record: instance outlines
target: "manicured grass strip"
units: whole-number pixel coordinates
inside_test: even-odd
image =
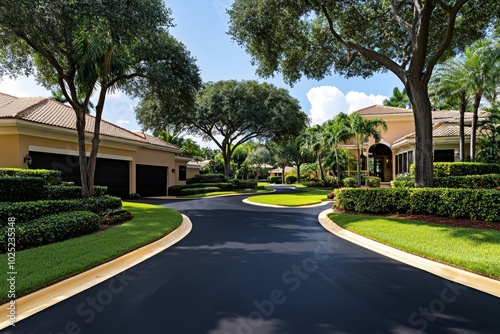
[[[403,219],[347,214],[332,213],[328,216],[337,224],[353,232],[405,251],[476,273],[495,278],[500,278],[500,231],[483,229],[461,228]]]
[[[179,196],[179,198],[199,198],[215,196],[222,195],[233,195],[250,193],[261,192],[271,192],[274,190],[272,189],[267,189],[263,190],[247,190],[227,191],[222,191],[205,193],[192,195],[183,196]]]
[[[17,278],[16,283],[17,297],[27,294],[102,264],[159,239],[179,227],[182,221],[181,214],[171,209],[147,204],[124,202],[122,207],[133,214],[133,219],[119,226],[114,227],[107,230],[58,243],[16,252],[16,262]],[[7,255],[3,253],[0,257],[3,272],[7,273]],[[7,293],[0,295],[0,303],[7,302]],[[7,291],[4,279],[1,284],[1,291]]]
[[[261,186],[265,186],[270,185],[270,182],[258,182],[258,186],[260,187]]]
[[[295,193],[291,194],[274,194],[254,196],[248,198],[249,201],[257,203],[266,204],[278,205],[285,206],[299,206],[317,204],[322,202],[331,191],[313,188],[302,188]]]

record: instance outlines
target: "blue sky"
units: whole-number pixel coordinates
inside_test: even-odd
[[[227,35],[229,17],[224,10],[232,4],[233,0],[166,0],[166,5],[171,8],[175,26],[170,31],[176,38],[183,42],[197,60],[203,81],[213,81],[233,79],[244,80],[254,79],[270,82],[277,86],[289,89],[291,95],[300,101],[303,111],[311,115],[313,123],[320,123],[332,117],[339,112],[350,112],[377,103],[381,104],[384,98],[392,95],[393,88],[397,86],[401,88],[402,84],[392,73],[378,74],[368,79],[356,78],[347,79],[334,75],[320,81],[308,80],[303,80],[292,87],[287,86],[279,75],[270,79],[258,78],[255,74],[255,69],[250,62],[250,56]],[[128,98],[125,94],[118,92],[108,96],[103,118],[130,130],[140,130],[140,126],[136,123],[133,109],[138,102]],[[49,92],[39,86],[30,78],[19,78],[15,80],[4,78],[0,83],[0,92],[6,93],[21,97],[28,96],[51,96]],[[213,146],[208,143],[199,143],[203,146]]]

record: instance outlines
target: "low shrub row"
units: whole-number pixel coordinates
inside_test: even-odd
[[[13,202],[34,201],[48,198],[47,197],[47,190],[45,186],[46,181],[40,177],[0,177],[0,202],[4,202],[9,201]]]
[[[297,177],[294,175],[286,175],[285,178],[285,184],[293,184],[297,182]]]
[[[98,214],[108,209],[117,209],[121,207],[121,199],[117,197],[107,196],[100,197],[95,197],[87,199],[57,200],[47,200],[26,202],[10,203],[6,202],[0,203],[0,226],[6,226],[9,217],[15,217],[17,223],[26,223],[41,217],[57,213],[73,211],[89,211]]]
[[[374,176],[367,176],[365,179],[365,185],[369,187],[373,187],[376,188],[380,187],[381,181],[382,180],[378,177]]]
[[[46,188],[48,188],[47,195],[48,200],[55,200],[74,199],[81,198],[82,186],[66,185],[58,185],[56,186],[50,186]],[[107,193],[107,186],[94,186],[94,196],[98,197],[103,196]]]
[[[347,177],[343,179],[343,183],[344,187],[353,188],[357,187],[358,182],[356,177]]]
[[[434,177],[464,176],[469,175],[499,174],[500,174],[500,164],[483,163],[471,162],[437,162],[433,164],[433,173]],[[410,168],[410,175],[415,176],[415,164],[412,164]]]
[[[11,168],[0,168],[0,177],[4,177],[8,176],[13,177],[40,177],[45,180],[47,185],[56,185],[61,184],[61,172],[57,170],[33,169]]]
[[[460,176],[438,177],[434,178],[434,188],[455,188],[478,189],[495,189],[500,187],[500,174],[488,174],[484,175],[472,175]],[[414,188],[414,181],[410,180],[406,181],[395,180],[391,182],[391,183],[394,188]]]
[[[438,188],[375,188],[371,189],[341,189],[336,193],[337,207],[341,209],[360,212],[383,213],[400,213],[429,214],[454,218],[462,218],[500,222],[500,191],[494,190],[456,189]]]
[[[208,183],[224,183],[228,182],[228,181],[227,177],[223,174],[198,174],[193,177],[186,180],[186,184]]]
[[[276,184],[280,184],[282,181],[282,177],[280,176],[270,176],[269,179],[270,183]]]
[[[241,180],[233,179],[232,181],[233,189],[256,189],[258,184],[256,181],[246,180]]]
[[[36,247],[43,245],[62,241],[90,233],[99,229],[99,225],[100,219],[98,215],[94,213],[86,211],[72,211],[74,212],[59,213],[42,217],[26,223],[15,224],[15,243],[16,251]],[[7,252],[8,246],[8,235],[13,230],[6,227],[0,227],[0,232],[3,237],[0,240],[0,251],[3,253]]]
[[[258,183],[254,181],[247,181],[234,179],[230,182],[212,183],[196,183],[181,185],[172,186],[168,188],[168,192],[169,196],[180,196],[185,195],[186,192],[183,192],[183,190],[190,189],[201,189],[210,187],[211,188],[217,188],[217,191],[230,191],[240,189],[255,189]]]
[[[182,189],[181,191],[181,195],[184,196],[190,195],[201,194],[210,192],[214,192],[221,191],[221,189],[217,187],[203,187],[201,188],[190,188]]]

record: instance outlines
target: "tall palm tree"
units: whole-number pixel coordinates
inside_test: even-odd
[[[372,136],[377,144],[381,138],[381,134],[379,128],[381,128],[385,131],[387,131],[387,126],[385,121],[379,118],[369,119],[365,119],[361,117],[358,113],[353,113],[347,116],[344,116],[346,121],[345,126],[346,124],[347,137],[354,139],[356,147],[357,152],[357,175],[358,187],[362,186],[361,185],[361,168],[360,161],[362,145]]]
[[[335,162],[336,166],[335,171],[337,177],[340,178],[339,150],[340,143],[344,142],[349,139],[349,134],[347,130],[346,131],[347,126],[346,122],[347,118],[346,114],[341,113],[332,120],[326,122],[323,127],[324,131],[322,137],[324,146],[331,148],[333,150],[335,157]]]
[[[314,126],[307,128],[304,134],[303,144],[304,142],[304,148],[309,149],[315,154],[317,162],[318,162],[320,170],[320,177],[322,181],[324,178],[324,174],[322,166],[323,152],[324,148],[322,138],[324,131],[322,125],[314,125]]]
[[[497,90],[500,77],[500,64],[499,60],[500,54],[500,47],[491,40],[480,40],[473,43],[470,48],[466,48],[465,52],[464,65],[467,70],[466,81],[471,87],[473,95],[473,117],[471,133],[471,160],[475,161],[476,143],[476,137],[478,118],[478,113],[481,101],[484,95]]]
[[[464,118],[470,94],[470,87],[464,78],[466,77],[467,70],[464,64],[457,59],[452,58],[447,60],[440,66],[436,70],[430,81],[429,88],[431,99],[441,104],[451,105],[459,103],[459,156],[460,162],[463,162],[465,158],[465,139]]]

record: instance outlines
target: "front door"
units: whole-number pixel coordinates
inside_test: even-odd
[[[375,157],[374,160],[375,160],[374,162],[375,176],[379,177],[382,180],[380,181],[384,181],[384,164],[385,158],[383,157]]]

